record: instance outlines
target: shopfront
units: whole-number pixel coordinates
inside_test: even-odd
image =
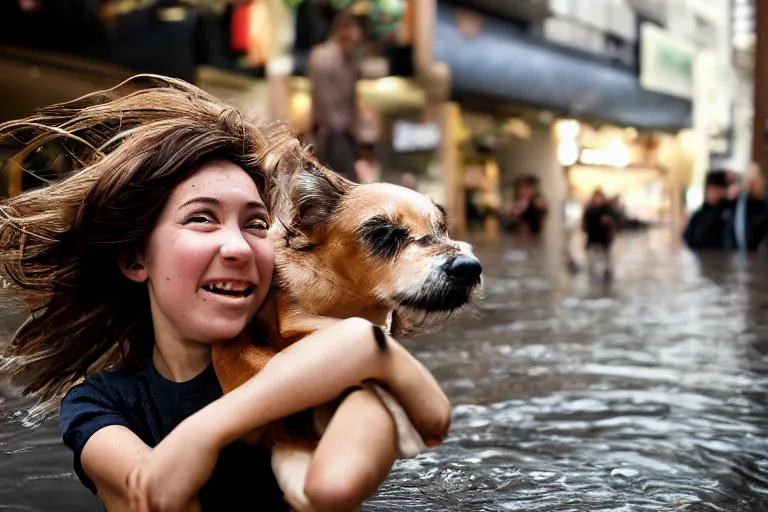
[[[636,70],[614,63],[609,59],[565,48],[531,35],[530,31],[506,20],[475,12],[472,16],[447,2],[438,2],[435,42],[435,56],[451,68],[452,95],[466,118],[478,111],[487,117],[492,128],[468,126],[473,138],[491,133],[494,140],[492,155],[499,168],[497,196],[503,206],[514,199],[514,183],[523,176],[533,176],[540,185],[540,191],[556,217],[564,201],[583,202],[598,184],[604,185],[607,193],[618,194],[635,215],[651,221],[667,218],[678,186],[676,176],[683,172],[685,158],[668,156],[681,153],[678,132],[692,125],[691,100],[642,89]],[[582,130],[564,143],[560,132],[561,120],[573,120]],[[466,179],[459,195],[466,196],[471,190]]]
[[[608,198],[614,198],[624,211],[627,217],[646,224],[663,224],[674,220],[680,212],[680,196],[690,175],[695,155],[684,132],[677,134],[650,131],[640,132],[633,127],[625,128],[609,125],[598,126],[570,119],[561,119],[554,124],[554,131],[557,142],[557,158],[566,171],[568,185],[569,221],[576,222],[583,207],[597,188],[602,190]]]

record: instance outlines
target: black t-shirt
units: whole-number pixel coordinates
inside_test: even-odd
[[[90,436],[103,427],[114,425],[124,426],[133,432],[148,446],[154,447],[182,421],[221,396],[222,391],[211,365],[198,376],[186,382],[177,383],[166,379],[157,372],[151,359],[140,368],[133,370],[107,371],[89,377],[68,392],[61,403],[60,418],[63,441],[74,453],[74,469],[83,484],[95,493],[97,488],[83,471],[80,458],[82,450]],[[222,451],[213,475],[199,495],[204,510],[288,511],[271,469],[269,452],[263,448],[234,442]]]

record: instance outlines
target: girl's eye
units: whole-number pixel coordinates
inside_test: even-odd
[[[248,223],[245,229],[252,230],[267,230],[269,227],[268,223],[262,219],[256,219]]]
[[[191,216],[186,220],[185,224],[200,223],[209,223],[214,222],[212,215],[200,213],[196,213]]]

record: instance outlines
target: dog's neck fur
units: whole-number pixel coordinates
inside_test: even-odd
[[[316,259],[317,255],[310,251],[303,252],[287,251],[281,254],[278,250],[276,257],[276,266],[271,293],[274,311],[267,312],[262,325],[267,328],[269,322],[279,321],[271,325],[279,325],[278,329],[269,329],[269,339],[282,348],[325,325],[325,322],[354,317],[364,318],[375,324],[385,326],[392,310],[374,298],[355,294],[353,290],[338,281],[339,276],[334,274],[335,282],[316,270],[326,268],[324,264]]]
[[[290,295],[297,307],[311,314],[338,318],[361,317],[378,324],[383,324],[389,312],[388,308],[377,299],[360,294],[352,287],[339,282],[339,274],[326,275],[316,269],[324,269],[328,266],[317,259],[317,255],[310,251],[301,254],[292,253],[290,258],[281,258],[276,283],[282,293]],[[290,279],[285,279],[281,276],[290,276]]]

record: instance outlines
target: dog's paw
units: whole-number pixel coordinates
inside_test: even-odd
[[[273,472],[286,502],[296,512],[315,512],[304,491],[307,474],[312,459],[313,451],[304,447],[286,443],[278,443],[273,447],[271,461]]]
[[[374,391],[394,420],[397,432],[397,438],[398,458],[406,459],[415,457],[426,450],[427,446],[419,433],[413,425],[404,409],[394,397],[380,386],[372,383],[368,383],[368,387]]]

